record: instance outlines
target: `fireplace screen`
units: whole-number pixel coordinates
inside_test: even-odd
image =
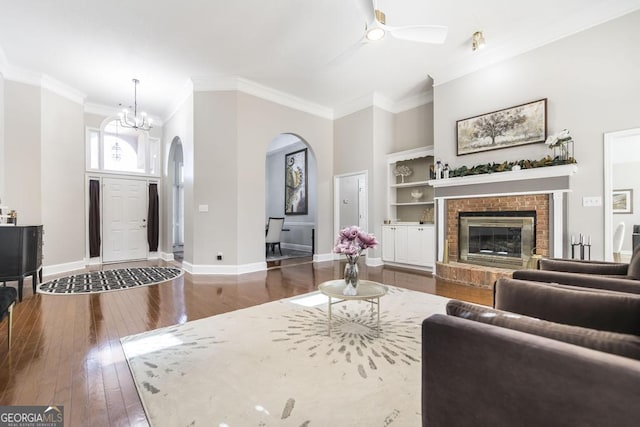
[[[520,258],[521,256],[521,238],[522,228],[518,227],[504,227],[498,226],[494,227],[480,226],[469,226],[469,244],[468,252],[471,254],[486,254]]]
[[[460,248],[459,261],[475,264],[506,268],[517,268],[526,267],[534,247],[535,237],[535,212],[531,213],[527,212],[499,212],[494,215],[488,212],[476,213],[460,213],[459,222],[459,236]]]

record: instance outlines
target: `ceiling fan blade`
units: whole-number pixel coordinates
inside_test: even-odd
[[[440,44],[444,43],[448,31],[448,27],[435,25],[416,25],[412,26],[397,27],[385,26],[385,28],[394,37],[400,39],[425,43]]]
[[[374,4],[373,0],[356,0],[363,14],[367,24],[374,22],[375,18],[374,8]]]

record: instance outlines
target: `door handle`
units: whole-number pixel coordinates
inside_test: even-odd
[[[141,225],[141,228],[145,228],[148,226],[145,225]]]

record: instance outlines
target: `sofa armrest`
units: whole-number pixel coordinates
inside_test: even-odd
[[[636,335],[640,335],[640,295],[604,290],[556,284],[501,278],[495,283],[495,296],[494,307],[498,309],[559,323],[607,331]]]
[[[422,324],[422,411],[423,425],[522,425],[524,419],[528,425],[634,425],[640,416],[640,362],[633,360],[521,332],[445,315],[438,314],[427,318]]]
[[[595,275],[544,270],[518,270],[513,272],[513,279],[562,284],[576,286],[599,289],[604,289],[614,291],[640,294],[640,281],[623,276],[617,277],[610,277]]]
[[[543,258],[539,260],[538,267],[541,270],[547,270],[588,274],[609,275],[627,275],[629,265],[624,263],[618,263],[599,261],[573,260],[552,258]]]

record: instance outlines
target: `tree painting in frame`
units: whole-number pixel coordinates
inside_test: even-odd
[[[501,110],[457,121],[457,156],[473,153],[535,143],[545,142],[547,134],[546,124],[547,98]]]
[[[307,190],[307,149],[303,149],[285,155],[285,215],[305,215],[308,213]]]
[[[612,194],[613,212],[615,214],[633,214],[633,189],[622,189],[620,190],[613,190]]]

